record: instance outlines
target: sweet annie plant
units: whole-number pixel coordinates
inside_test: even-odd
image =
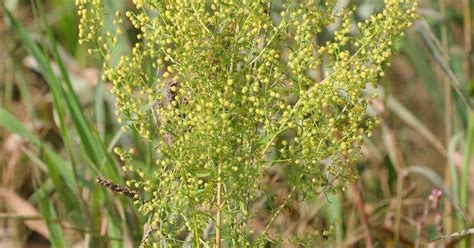
[[[141,179],[128,181],[128,185],[141,191],[143,196],[135,201],[141,211],[150,217],[152,232],[146,237],[149,245],[168,247],[190,244],[196,247],[225,246],[262,246],[269,241],[276,242],[282,238],[277,235],[269,235],[268,229],[289,200],[272,209],[272,216],[263,231],[255,232],[248,223],[253,217],[252,204],[265,195],[263,177],[269,168],[279,166],[285,171],[285,181],[289,188],[288,199],[306,200],[323,192],[338,192],[358,176],[351,165],[358,156],[364,135],[369,135],[378,118],[367,113],[367,108],[374,96],[366,96],[364,89],[369,85],[375,86],[394,50],[394,45],[416,16],[414,0],[385,0],[384,10],[353,27],[353,7],[335,10],[336,1],[314,1],[294,0],[280,1],[262,0],[133,0],[136,10],[123,13],[117,12],[114,18],[115,30],[103,30],[107,13],[101,0],[76,0],[80,17],[80,43],[91,43],[90,53],[99,53],[104,59],[104,78],[113,82],[112,92],[116,97],[118,121],[139,132],[143,139],[153,143],[156,163],[147,168],[133,164],[133,150],[115,149],[125,164],[124,170],[137,173]],[[138,34],[130,55],[116,49],[124,24],[132,25]],[[317,41],[322,32],[329,32],[327,26],[335,22],[337,27],[329,41]]]

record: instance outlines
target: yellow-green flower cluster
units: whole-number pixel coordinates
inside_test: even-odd
[[[78,14],[80,18],[79,31],[79,36],[80,38],[79,43],[90,42],[95,45],[98,38],[100,32],[104,24],[103,17],[103,6],[100,0],[76,0],[76,4],[78,8]]]
[[[353,27],[353,8],[342,9],[332,14],[335,1],[322,2],[289,0],[279,5],[270,0],[134,0],[136,9],[124,14],[136,31],[136,42],[130,54],[124,55],[114,64],[111,59],[123,21],[121,12],[115,15],[116,31],[103,31],[103,8],[100,0],[77,0],[81,20],[80,31],[81,40],[91,43],[94,50],[104,57],[105,78],[113,82],[113,92],[116,98],[118,120],[138,131],[143,138],[155,144],[154,156],[156,163],[146,170],[132,164],[131,154],[118,149],[118,153],[126,162],[124,169],[137,172],[143,179],[128,184],[142,190],[147,198],[139,202],[140,210],[153,217],[155,243],[167,246],[190,240],[198,247],[202,243],[215,244],[215,240],[208,234],[208,230],[215,230],[216,212],[223,213],[222,238],[232,244],[246,246],[252,244],[252,237],[266,237],[266,233],[250,235],[249,220],[253,217],[250,209],[253,202],[262,196],[262,180],[266,170],[273,166],[284,166],[290,188],[298,195],[310,197],[322,192],[341,190],[347,182],[356,176],[350,164],[357,158],[364,135],[369,134],[377,119],[367,114],[367,106],[372,100],[363,93],[366,86],[375,83],[383,73],[382,68],[393,52],[393,45],[415,17],[416,4],[411,0],[386,0],[384,11]],[[319,38],[328,25],[337,21],[341,23],[330,41],[321,42]],[[222,201],[218,206],[218,194]]]

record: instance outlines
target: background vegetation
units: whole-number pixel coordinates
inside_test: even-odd
[[[127,197],[110,191],[96,182],[97,175],[123,185],[126,176],[112,151],[114,146],[122,144],[135,147],[137,163],[151,164],[151,145],[141,142],[136,133],[124,133],[114,119],[114,98],[109,94],[110,82],[101,81],[100,61],[88,55],[85,47],[78,45],[77,18],[74,2],[70,0],[3,0],[0,5],[0,166],[0,247],[48,247],[134,247],[138,246],[147,230],[147,219],[138,215],[132,201]],[[423,247],[430,245],[437,247],[470,247],[474,244],[469,237],[474,233],[471,220],[474,216],[473,185],[470,179],[474,177],[474,116],[473,112],[474,84],[472,77],[472,0],[425,0],[420,2],[419,13],[421,17],[409,31],[400,46],[400,52],[394,59],[378,89],[379,97],[372,108],[382,116],[382,123],[366,141],[363,147],[363,158],[356,165],[360,174],[359,180],[340,195],[324,195],[307,205],[289,205],[275,222],[276,226],[284,227],[286,237],[292,237],[316,226],[323,232],[328,246],[343,247]],[[383,7],[381,0],[352,1],[359,6],[357,13],[360,19]],[[275,189],[281,199],[287,194],[278,171],[270,171],[265,182]],[[106,1],[114,9],[129,9],[129,1]],[[133,35],[124,35],[123,39],[132,39]],[[270,216],[261,215],[262,223]],[[257,228],[262,224],[256,221],[252,224]]]

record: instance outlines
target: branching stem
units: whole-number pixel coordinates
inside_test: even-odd
[[[221,237],[222,219],[222,215],[221,211],[222,205],[221,193],[222,189],[221,172],[221,163],[219,163],[218,166],[218,170],[217,193],[217,204],[216,223],[216,246],[217,248],[221,248]]]
[[[276,218],[280,213],[286,205],[287,205],[293,194],[295,192],[296,186],[293,186],[290,192],[285,200],[278,208],[272,216],[272,217],[269,222],[266,226],[264,230],[261,234],[261,236],[264,236],[267,232],[270,227],[276,219]]]

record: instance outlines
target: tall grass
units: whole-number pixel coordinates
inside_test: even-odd
[[[465,54],[470,52],[469,27],[471,22],[469,1],[462,1],[463,9],[456,8],[457,1],[445,0],[434,18],[424,12],[419,21],[408,33],[401,46],[401,54],[394,63],[392,71],[381,83],[384,89],[380,91],[373,108],[382,116],[382,127],[364,146],[364,158],[358,163],[360,196],[356,195],[357,191],[349,190],[344,194],[313,200],[310,209],[288,209],[306,218],[297,223],[327,227],[327,223],[336,223],[335,235],[327,246],[347,247],[369,245],[384,247],[398,243],[398,247],[425,246],[432,242],[440,246],[473,247],[469,237],[474,233],[471,221],[473,214],[472,180],[474,143],[474,123],[471,64]],[[107,83],[97,78],[98,83],[85,93],[92,98],[90,104],[83,101],[84,95],[77,89],[68,60],[72,59],[80,64],[95,63],[76,42],[75,26],[76,18],[72,1],[56,0],[50,1],[49,10],[43,10],[38,1],[33,1],[34,24],[26,25],[5,8],[5,2],[12,8],[14,0],[0,3],[11,37],[7,37],[9,44],[15,44],[17,38],[28,55],[37,62],[41,80],[46,81],[52,104],[52,118],[45,118],[45,111],[37,106],[30,90],[33,81],[21,63],[21,57],[13,53],[8,59],[16,82],[6,80],[2,87],[2,106],[0,110],[0,127],[8,131],[0,135],[16,134],[28,143],[20,147],[25,158],[17,163],[32,163],[30,179],[34,190],[23,198],[40,211],[42,221],[49,233],[48,240],[53,247],[70,247],[75,244],[91,247],[134,247],[139,246],[147,218],[139,215],[131,199],[109,191],[94,181],[97,176],[107,178],[122,185],[125,177],[134,176],[124,174],[111,149],[118,144],[136,148],[138,156],[136,162],[146,168],[151,164],[152,147],[139,141],[137,134],[123,132],[113,119],[113,104],[107,91]],[[48,140],[37,126],[38,121],[51,121],[49,129],[59,134],[60,140]],[[432,189],[439,189],[443,192],[441,209],[431,209],[429,197]],[[19,119],[14,111],[14,92],[16,88],[28,120]],[[22,222],[29,218],[6,213],[2,218]],[[105,1],[116,9],[126,9],[122,1]],[[426,1],[425,9],[437,6],[438,1]],[[69,59],[61,52],[63,47],[73,55]],[[441,212],[442,223],[437,225],[437,212]],[[129,39],[125,33],[123,39]]]
[[[144,221],[142,217],[138,216],[132,200],[115,194],[111,194],[103,187],[95,183],[97,175],[108,178],[117,183],[124,183],[125,177],[111,151],[117,139],[105,138],[102,130],[102,139],[95,127],[99,126],[104,127],[103,120],[109,118],[103,109],[104,93],[103,86],[96,89],[95,99],[96,103],[96,121],[87,115],[76,94],[66,67],[60,54],[53,34],[40,7],[36,5],[34,9],[37,13],[36,24],[41,33],[38,43],[30,34],[4,6],[3,8],[7,20],[19,38],[24,48],[37,62],[41,74],[48,85],[51,92],[54,111],[58,121],[59,133],[66,151],[65,154],[59,153],[46,142],[42,140],[4,108],[0,108],[0,126],[20,136],[30,143],[31,147],[27,148],[30,158],[37,164],[44,165],[46,177],[38,175],[34,180],[35,190],[33,197],[38,204],[39,209],[49,230],[49,239],[53,247],[69,247],[73,241],[92,247],[123,247],[126,243],[139,245]],[[73,232],[73,236],[80,237],[75,240],[70,240],[70,235],[66,236],[66,231]],[[52,67],[53,61],[60,68],[58,73]],[[109,130],[121,135],[120,130]]]

